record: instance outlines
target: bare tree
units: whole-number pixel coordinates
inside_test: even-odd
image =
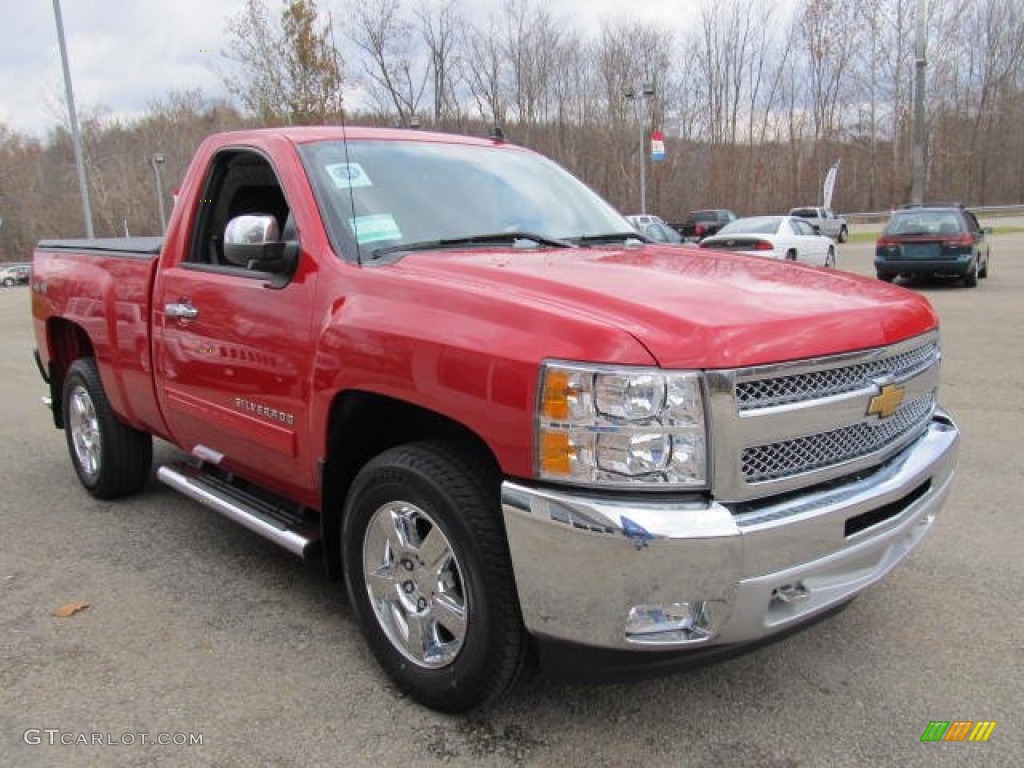
[[[506,62],[501,44],[498,38],[496,20],[491,15],[486,28],[470,27],[466,47],[466,79],[480,118],[501,126],[506,123],[508,111],[508,96],[504,85],[506,78]]]
[[[462,77],[459,66],[459,57],[463,44],[464,19],[459,11],[458,0],[441,0],[440,4],[432,10],[424,0],[415,13],[420,25],[420,33],[427,50],[430,82],[433,101],[433,118],[436,124],[448,120],[457,120],[461,111],[457,90],[458,84]]]
[[[358,0],[349,7],[353,22],[349,36],[366,57],[363,64],[369,91],[382,115],[387,115],[393,107],[400,125],[411,126],[419,110],[430,72],[418,60],[420,52],[415,44],[414,28],[411,23],[402,17],[400,0]]]

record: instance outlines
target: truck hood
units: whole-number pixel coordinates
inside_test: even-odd
[[[936,316],[926,299],[904,289],[850,274],[761,258],[690,248],[647,245],[569,249],[498,249],[410,253],[393,267],[410,278],[437,281],[462,290],[474,290],[493,295],[496,301],[513,302],[524,311],[561,312],[618,327],[632,335],[665,368],[729,368],[801,359],[882,346],[926,332],[938,325]]]

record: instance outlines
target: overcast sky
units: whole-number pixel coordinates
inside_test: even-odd
[[[226,95],[214,66],[224,61],[221,54],[227,20],[242,8],[245,0],[62,0],[61,6],[76,102],[81,117],[102,107],[110,114],[130,119],[143,113],[150,102],[161,99],[173,90],[200,88],[206,96]],[[64,90],[52,0],[0,0],[0,122],[14,130],[42,138],[61,120]],[[597,30],[601,19],[637,19],[653,21],[666,27],[678,28],[697,3],[691,0],[542,0],[555,17],[588,33]],[[482,19],[501,8],[503,0],[462,0],[463,8]],[[341,8],[341,0],[320,0],[320,9]],[[280,8],[280,0],[269,0],[268,6],[275,11]]]

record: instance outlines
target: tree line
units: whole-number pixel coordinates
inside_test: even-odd
[[[310,0],[248,0],[239,16],[226,20],[222,74],[230,99],[212,99],[196,91],[175,92],[153,103],[142,118],[126,122],[87,108],[83,134],[96,231],[99,236],[154,233],[160,229],[152,154],[165,155],[162,195],[177,184],[197,143],[211,131],[258,125],[333,123],[393,125],[485,135],[497,124],[509,140],[538,150],[562,163],[627,214],[640,207],[639,162],[646,161],[647,209],[673,222],[695,207],[729,207],[742,214],[773,212],[820,201],[822,177],[833,162],[842,160],[833,206],[847,212],[886,209],[907,201],[911,187],[916,0],[704,0],[689,7],[691,23],[678,34],[658,24],[608,18],[589,35],[536,0],[510,0],[483,19],[462,0],[337,0],[329,5]],[[983,204],[1024,203],[1024,22],[1024,5],[1017,0],[926,0],[927,199]],[[69,133],[59,126],[42,142],[0,126],[0,259],[23,260],[37,239],[79,235],[83,232]],[[653,164],[646,139],[653,129],[664,133],[667,157]]]

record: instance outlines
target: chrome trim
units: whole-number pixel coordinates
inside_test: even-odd
[[[184,303],[169,303],[165,305],[164,310],[166,316],[170,318],[176,318],[184,320],[196,319],[199,315],[199,310],[185,301]]]
[[[872,350],[865,358],[863,352],[816,361],[812,370],[796,371],[787,366],[760,367],[738,378],[736,387],[738,407],[741,412],[837,395],[863,388],[863,383],[884,376],[898,380],[905,380],[935,365],[941,357],[937,334],[932,333],[929,341],[922,343],[920,338],[894,346]]]
[[[202,444],[197,444],[192,449],[191,454],[201,461],[215,465],[219,465],[222,461],[224,457],[222,453]]]
[[[68,432],[79,470],[90,482],[95,480],[102,469],[103,447],[103,436],[95,404],[88,389],[84,385],[75,383],[67,398],[68,412],[67,416]]]
[[[726,502],[738,502],[796,490],[870,468],[886,461],[923,432],[932,413],[922,415],[919,427],[910,427],[890,443],[865,454],[856,450],[833,459],[833,463],[815,467],[812,459],[804,469],[798,466],[783,473],[764,472],[753,478],[744,474],[742,458],[746,450],[807,438],[813,453],[815,436],[832,434],[861,425],[874,426],[884,421],[868,413],[870,400],[887,384],[899,384],[904,390],[904,398],[907,403],[929,396],[937,397],[941,354],[936,330],[891,346],[808,360],[738,369],[707,372],[710,420],[714,425],[710,442],[715,470],[712,487],[715,497]],[[843,391],[807,399],[742,410],[736,395],[737,387],[746,382],[762,382],[852,369],[868,371],[872,374],[855,389],[847,376]],[[911,360],[911,364],[890,372],[885,370],[886,362]],[[922,356],[932,364],[921,367]]]
[[[229,519],[275,543],[292,553],[307,558],[314,540],[286,527],[283,523],[263,516],[257,511],[241,502],[215,493],[201,484],[201,476],[191,477],[168,466],[161,466],[156,474],[158,479],[175,490],[210,507]]]
[[[807,476],[822,469],[843,467],[854,461],[864,460],[876,455],[895,452],[920,435],[930,421],[936,405],[934,392],[928,392],[921,397],[908,402],[890,418],[883,420],[862,420],[848,426],[745,448],[741,454],[741,471],[745,480],[752,485],[798,476]]]
[[[508,480],[502,484],[502,508],[522,613],[530,633],[597,647],[642,650],[653,648],[625,636],[626,622],[632,607],[707,602],[712,606],[715,634],[703,646],[756,640],[804,621],[840,603],[882,578],[920,542],[946,499],[954,473],[960,435],[955,424],[939,410],[924,435],[874,471],[801,494],[735,506],[689,496],[670,499],[651,493],[620,497],[532,487]],[[848,519],[889,507],[893,515],[847,537],[845,527]],[[656,648],[687,646],[659,643]]]
[[[462,650],[472,620],[469,587],[454,549],[442,529],[426,511],[408,502],[392,501],[378,508],[364,529],[362,547],[362,571],[368,600],[380,628],[396,651],[417,667],[428,669],[441,669],[454,663]]]

